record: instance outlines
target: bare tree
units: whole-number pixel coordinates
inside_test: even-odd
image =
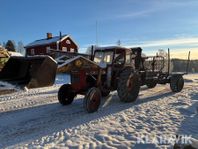
[[[19,41],[17,47],[17,52],[22,53],[20,54],[25,55],[25,50],[24,45],[22,41]]]
[[[93,47],[93,53],[97,47],[96,45],[91,45],[93,46],[89,46],[86,51],[86,54],[91,55],[91,51]]]

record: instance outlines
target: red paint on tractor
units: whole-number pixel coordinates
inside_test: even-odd
[[[72,77],[72,89],[73,89],[78,92],[79,91],[82,89],[86,88],[86,83],[87,85],[86,80],[86,72],[83,70],[80,71],[72,74],[71,79]]]

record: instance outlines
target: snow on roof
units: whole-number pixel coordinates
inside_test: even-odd
[[[46,38],[44,39],[37,40],[25,46],[26,48],[29,47],[37,46],[41,45],[45,45],[53,43],[57,43],[55,42],[60,41],[60,36],[55,36],[49,39]],[[67,35],[64,35],[63,34],[62,39],[70,36]]]
[[[121,49],[119,48],[124,49],[128,49],[128,48],[120,46],[101,46],[103,47],[98,46],[94,48],[96,49],[94,50],[101,50],[114,49]]]
[[[73,58],[67,60],[62,64],[57,67],[59,68],[64,67],[66,65],[76,60],[77,59],[81,58],[86,60],[95,65],[99,65],[93,61],[90,60],[84,57],[79,55],[80,56],[77,56]]]

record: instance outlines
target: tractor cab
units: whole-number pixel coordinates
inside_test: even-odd
[[[134,61],[132,58],[132,53],[131,49],[119,46],[112,46],[108,47],[99,47],[95,50],[93,58],[93,61],[99,65],[99,66],[106,72],[102,74],[101,79],[103,81],[101,81],[103,88],[104,90],[104,88],[108,90],[108,93],[110,90],[114,90],[117,88],[118,76],[122,70],[126,68],[127,67],[131,67],[133,63],[132,61]],[[104,93],[104,91],[101,92]]]
[[[131,63],[131,50],[127,48],[118,46],[114,46],[110,47],[100,47],[95,50],[94,55],[93,61],[103,68],[106,68],[108,66],[113,66],[117,67],[126,65],[130,65]]]

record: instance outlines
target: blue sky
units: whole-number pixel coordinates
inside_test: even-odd
[[[58,35],[60,30],[65,34],[70,34],[80,46],[82,53],[89,46],[96,43],[96,20],[98,25],[98,45],[115,45],[118,40],[121,40],[121,44],[124,46],[142,46],[146,52],[152,53],[161,47],[165,49],[170,48],[177,52],[186,51],[190,49],[197,51],[198,41],[198,0],[82,0],[84,1],[76,0],[1,0],[0,3],[1,10],[0,17],[1,22],[0,25],[0,42],[6,41],[10,39],[17,41],[22,41],[27,44],[37,39],[45,38],[47,32],[51,32],[55,35]]]

